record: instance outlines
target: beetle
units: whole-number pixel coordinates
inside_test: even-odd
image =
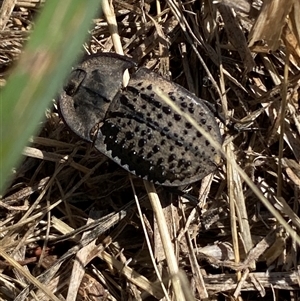
[[[209,133],[216,142],[221,143],[221,137],[220,130],[213,114],[204,101],[181,86],[164,78],[156,73],[144,67],[140,68],[133,72],[127,86],[123,87],[122,83],[124,70],[137,66],[129,57],[111,53],[103,53],[87,57],[73,69],[67,83],[59,97],[58,102],[61,115],[64,121],[73,132],[86,141],[94,143],[95,148],[129,172],[142,178],[164,186],[176,186],[189,184],[201,179],[216,169],[220,156],[214,148],[188,121],[166,104],[152,87],[158,86],[162,92],[175,102],[182,112],[189,113],[205,131]]]

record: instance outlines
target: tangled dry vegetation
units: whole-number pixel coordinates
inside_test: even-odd
[[[299,1],[286,0],[284,6],[273,0],[258,1],[173,1],[129,1],[113,0],[119,35],[113,39],[112,28],[103,17],[95,20],[84,48],[89,53],[123,51],[141,66],[145,66],[171,79],[217,107],[225,122],[219,122],[224,139],[223,149],[226,156],[214,174],[188,187],[180,187],[181,192],[157,186],[158,194],[169,230],[171,247],[166,251],[159,230],[159,222],[154,216],[147,191],[142,180],[133,177],[132,184],[127,173],[68,131],[58,115],[55,103],[53,110],[46,112],[46,121],[39,136],[34,138],[25,150],[23,163],[15,172],[13,183],[0,201],[0,245],[15,261],[0,258],[0,300],[50,300],[42,290],[36,288],[20,271],[18,263],[61,300],[161,300],[198,300],[202,299],[221,300],[225,298],[275,300],[297,300],[299,296],[298,250],[297,237],[286,230],[285,221],[295,232],[299,232],[300,141],[299,94],[300,30]],[[39,0],[2,1],[0,43],[1,84],[5,86],[5,80],[12,64],[18,57],[33,28],[34,15],[42,6]],[[254,184],[251,188],[235,169],[237,163]],[[282,219],[278,222],[266,207],[273,207]],[[107,20],[114,23],[114,15],[106,11]],[[138,214],[134,193],[141,207],[142,215]],[[147,245],[145,231],[150,240],[151,252]],[[174,262],[167,258],[168,252],[172,251]],[[264,195],[259,200],[255,188]],[[4,4],[11,4],[11,10],[5,10]],[[123,48],[118,48],[118,38]]]

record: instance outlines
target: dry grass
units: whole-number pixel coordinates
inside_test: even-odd
[[[281,6],[278,1],[219,1],[217,5],[208,1],[189,1],[184,5],[175,1],[145,1],[144,7],[136,0],[126,1],[114,0],[113,4],[118,27],[116,32],[114,12],[104,9],[109,25],[102,17],[94,21],[89,40],[84,47],[88,53],[115,51],[133,57],[138,63],[168,77],[215,105],[229,126],[220,123],[224,141],[223,150],[226,157],[220,164],[216,173],[189,187],[182,187],[183,194],[160,186],[157,195],[153,186],[136,178],[131,179],[128,174],[87,144],[70,133],[58,116],[56,106],[46,114],[47,118],[39,137],[34,137],[30,146],[25,149],[23,164],[16,170],[13,183],[0,201],[0,246],[10,257],[0,259],[0,300],[130,300],[197,300],[206,298],[222,300],[228,298],[273,300],[298,298],[299,282],[297,236],[285,230],[287,221],[295,232],[299,232],[300,143],[299,92],[300,33],[299,2],[290,0]],[[40,7],[40,0],[4,1],[0,14],[0,47],[1,81],[3,85],[12,64],[21,52],[23,44],[30,34],[35,13]],[[254,183],[254,187],[247,185],[244,177],[236,170],[236,163]],[[276,209],[280,223],[269,213],[268,207]],[[255,188],[263,194],[258,198]],[[269,202],[263,205],[260,200]]]

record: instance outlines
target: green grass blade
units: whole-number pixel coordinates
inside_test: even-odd
[[[66,76],[70,72],[70,68],[80,51],[88,30],[93,18],[99,9],[101,1],[95,0],[51,0],[46,2],[44,7],[35,24],[35,28],[16,67],[11,75],[5,88],[0,93],[0,121],[1,125],[0,132],[0,193],[4,191],[11,177],[11,170],[20,163],[22,150],[27,143],[30,136],[36,134],[44,116],[44,111],[61,87]]]

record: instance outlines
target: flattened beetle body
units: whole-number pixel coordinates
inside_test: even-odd
[[[129,58],[114,54],[101,54],[96,56],[89,57],[73,70],[69,81],[59,99],[59,105],[62,116],[66,124],[79,136],[88,141],[93,141],[96,148],[102,153],[133,174],[158,184],[168,186],[177,186],[191,183],[199,180],[216,169],[219,158],[218,153],[210,144],[191,124],[165,104],[153,90],[153,86],[158,86],[182,111],[190,114],[212,137],[216,141],[221,143],[221,137],[219,128],[212,113],[202,100],[198,98],[184,88],[172,82],[145,68],[140,68],[132,75],[127,87],[122,88],[123,71],[135,65]]]

